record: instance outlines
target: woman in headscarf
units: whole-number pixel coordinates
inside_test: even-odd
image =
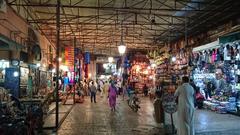
[[[111,108],[112,111],[115,111],[116,110],[115,106],[116,106],[117,90],[116,86],[115,85],[116,82],[114,81],[112,81],[110,86],[109,87],[108,94],[109,100],[109,104]]]

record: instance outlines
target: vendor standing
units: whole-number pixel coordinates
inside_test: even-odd
[[[194,128],[194,93],[195,93],[193,88],[189,83],[189,78],[185,76],[185,77],[182,78],[182,85],[180,85],[177,89],[175,93],[175,95],[178,99],[178,120],[179,124],[178,131],[178,135],[195,135]]]
[[[217,77],[216,84],[216,95],[219,95],[221,91],[223,91],[224,90],[225,80],[224,81],[222,73],[217,73],[216,76]]]

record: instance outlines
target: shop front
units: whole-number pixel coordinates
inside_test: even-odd
[[[227,40],[222,40],[223,41],[221,44],[221,37],[220,39],[220,43],[213,42],[213,43],[193,49],[193,61],[194,67],[192,71],[192,76],[196,85],[200,88],[200,92],[205,96],[204,107],[219,113],[230,113],[239,114],[240,101],[239,98],[240,90],[239,83],[240,77],[239,79],[240,71],[239,61],[240,56],[239,52],[240,46],[240,41],[238,40],[227,42],[225,42]]]
[[[130,75],[128,79],[129,79],[129,83],[133,85],[131,86],[139,93],[143,93],[143,89],[145,85],[149,88],[153,87],[154,85],[154,79],[155,71],[154,67],[152,67],[148,58],[144,55],[137,54],[132,58],[131,62],[131,66],[129,70],[129,73]]]

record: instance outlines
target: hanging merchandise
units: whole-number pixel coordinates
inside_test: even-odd
[[[87,78],[89,77],[88,72],[88,64],[85,64],[84,67],[84,74],[85,72],[84,77]]]
[[[194,67],[192,70],[194,82],[200,89],[200,92],[205,96],[204,107],[209,109],[218,113],[234,113],[238,114],[239,110],[238,103],[240,103],[238,100],[238,95],[240,94],[240,90],[238,78],[238,74],[240,70],[239,61],[239,46],[238,41],[233,41],[235,42],[230,42],[214,46],[214,48],[210,47],[211,48],[204,48],[204,50],[198,49],[194,49],[193,55],[194,59],[195,59],[193,63]],[[197,47],[200,48],[202,47]]]
[[[90,53],[89,52],[85,52],[84,59],[85,64],[90,64]]]

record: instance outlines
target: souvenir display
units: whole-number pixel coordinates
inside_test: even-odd
[[[152,67],[150,66],[150,62],[148,58],[147,59],[145,55],[136,54],[133,58],[131,64],[129,82],[133,84],[134,84],[134,88],[140,93],[144,92],[142,91],[145,84],[146,84],[148,88],[149,88],[153,86],[153,82],[154,72],[155,71],[154,67]]]
[[[194,57],[193,64],[194,67],[192,71],[194,82],[200,89],[200,91],[205,97],[206,101],[204,101],[204,107],[217,112],[218,113],[228,113],[226,112],[234,113],[239,111],[239,100],[238,96],[240,92],[239,81],[238,77],[239,71],[239,56],[240,56],[238,48],[239,48],[239,42],[230,43],[222,44],[214,48],[204,50],[192,53],[193,59]],[[212,87],[209,87],[211,83]]]

